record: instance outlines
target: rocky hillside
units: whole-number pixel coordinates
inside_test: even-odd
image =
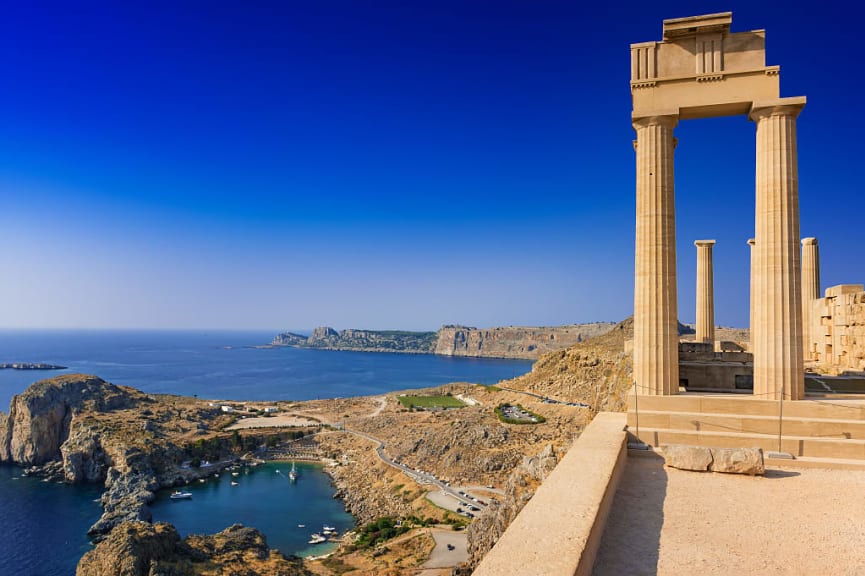
[[[502,327],[483,329],[461,326],[444,325],[438,332],[382,331],[347,329],[339,332],[329,327],[317,327],[309,337],[289,332],[281,333],[274,338],[270,345],[336,350],[377,351],[411,353],[431,353],[452,356],[511,358],[535,359],[547,352],[562,349],[604,333],[614,327],[613,323],[599,322],[595,323],[547,327]]]
[[[534,365],[530,373],[502,384],[511,388],[529,391],[565,401],[588,403],[595,411],[624,411],[627,391],[631,383],[631,355],[625,352],[625,341],[633,338],[633,319],[629,317],[604,334],[562,350],[545,354]]]
[[[76,576],[138,576],[216,574],[239,576],[256,576],[264,574],[278,576],[305,576],[310,574],[298,559],[287,559],[276,551],[269,549],[265,537],[255,529],[234,525],[219,533],[207,536],[192,535],[182,540],[174,527],[166,523],[124,522],[92,550],[86,553],[78,564]]]

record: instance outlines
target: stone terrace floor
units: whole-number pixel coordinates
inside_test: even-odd
[[[593,572],[596,576],[629,575],[755,575],[759,574],[820,575],[865,575],[865,473],[858,471],[811,469],[768,470],[765,477],[692,472],[665,468],[661,457],[629,457],[605,530]]]

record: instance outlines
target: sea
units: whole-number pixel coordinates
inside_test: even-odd
[[[273,339],[273,331],[0,331],[0,362],[38,362],[67,366],[67,370],[51,371],[0,370],[0,410],[7,411],[11,398],[39,379],[75,372],[94,374],[114,384],[129,385],[149,393],[179,394],[217,400],[305,400],[379,394],[397,390],[430,387],[457,381],[491,384],[528,372],[532,362],[520,360],[458,358],[429,355],[331,351],[259,347]],[[327,545],[309,546],[309,537],[328,523],[344,533],[354,522],[334,496],[330,480],[319,465],[298,462],[301,478],[292,485],[286,475],[290,464],[270,463],[241,472],[234,487],[228,474],[188,487],[193,498],[174,502],[164,490],[153,505],[154,520],[172,522],[182,534],[217,532],[237,522],[256,527],[264,533],[270,545],[286,554],[308,555],[327,552]],[[22,476],[20,468],[0,465],[0,575],[72,576],[79,558],[92,546],[86,535],[87,528],[101,516],[100,486],[70,486]]]

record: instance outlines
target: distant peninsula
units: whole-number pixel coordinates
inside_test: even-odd
[[[428,354],[451,356],[527,359],[537,359],[544,353],[562,349],[608,331],[615,325],[611,321],[548,327],[518,327],[512,326],[488,328],[480,328],[456,325],[445,325],[435,332],[415,332],[411,331],[346,329],[341,331],[326,326],[317,328],[308,336],[290,332],[279,333],[272,341],[270,347],[286,346],[311,349]]]
[[[63,370],[68,368],[64,366],[42,363],[27,363],[18,362],[14,363],[0,363],[0,369],[25,370]]]

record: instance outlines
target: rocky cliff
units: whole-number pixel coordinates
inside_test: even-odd
[[[269,549],[265,537],[257,530],[239,525],[234,525],[219,533],[207,536],[192,535],[182,540],[174,527],[166,523],[124,522],[92,550],[86,553],[77,565],[76,576],[182,576],[198,574],[222,574],[236,576],[256,576],[264,574],[278,576],[303,576],[310,575],[298,559],[287,559],[276,551]]]
[[[114,386],[94,376],[73,374],[36,382],[23,393],[13,398],[8,416],[0,421],[0,461],[16,463],[24,466],[40,465],[61,457],[61,447],[68,437],[72,420],[80,413],[86,411],[113,411],[123,409],[145,399],[144,395],[131,389]]]
[[[561,349],[604,333],[613,327],[613,323],[599,322],[595,323],[547,327],[502,327],[483,329],[461,326],[444,326],[437,332],[384,331],[348,329],[339,332],[329,327],[319,327],[308,337],[289,332],[279,334],[272,340],[271,345],[336,350],[374,351],[412,353],[431,353],[452,356],[536,359],[547,352]]]
[[[599,322],[595,323],[547,327],[500,327],[484,329],[460,326],[444,326],[438,332],[435,353],[442,355],[480,357],[520,358],[534,359],[550,351],[559,350],[607,332],[613,327],[614,323]]]

